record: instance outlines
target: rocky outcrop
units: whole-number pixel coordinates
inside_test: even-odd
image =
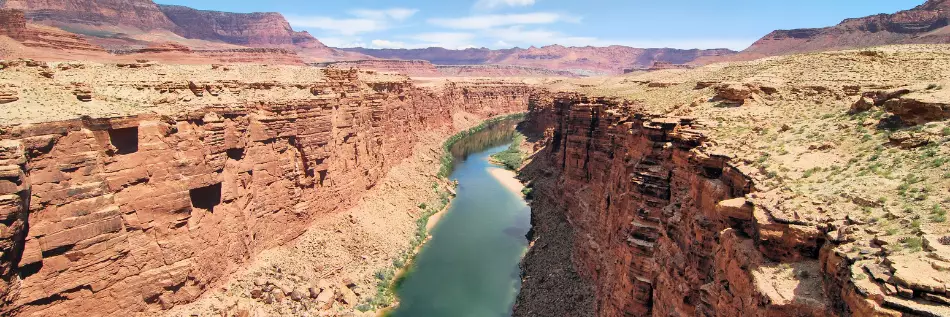
[[[891,115],[885,121],[895,121],[905,125],[919,125],[931,122],[945,120],[950,118],[950,105],[946,101],[950,95],[950,91],[945,90],[941,84],[930,84],[925,86],[921,85],[895,88],[884,90],[872,90],[864,92],[851,106],[849,113],[855,114],[867,111],[877,107]]]
[[[28,31],[25,16],[22,10],[1,9],[0,12],[0,25],[5,26],[0,30],[0,34],[16,39],[23,39],[29,37],[30,35]]]
[[[287,21],[281,14],[274,12],[260,13],[238,13],[198,10],[184,6],[172,5],[158,5],[159,9],[176,25],[174,32],[186,38],[224,42],[231,44],[259,47],[291,47],[297,45],[311,47],[326,47],[307,32],[295,32]]]
[[[8,0],[0,3],[0,8],[23,10],[29,20],[41,23],[55,25],[87,25],[91,27],[111,27],[116,26],[137,28],[144,31],[159,29],[171,30],[175,26],[152,0]]]
[[[9,9],[0,9],[0,25],[4,25],[4,29],[0,29],[0,35],[4,35],[20,42],[27,47],[57,50],[63,50],[95,52],[103,52],[102,48],[89,43],[80,36],[51,27],[27,23],[23,10]]]
[[[532,247],[523,263],[523,289],[515,305],[514,316],[942,316],[949,313],[944,284],[950,276],[941,270],[948,262],[939,235],[931,236],[925,253],[903,253],[882,247],[890,243],[887,238],[858,242],[853,234],[861,220],[806,220],[778,204],[788,197],[776,190],[761,191],[729,155],[709,151],[702,121],[686,117],[675,118],[638,114],[636,104],[617,100],[561,94],[549,102],[533,103],[524,125],[529,137],[537,139],[543,147],[523,170],[522,177],[533,188],[532,219]],[[569,259],[552,264],[550,257]],[[593,297],[593,303],[583,302],[583,296]]]
[[[356,68],[376,71],[381,72],[399,73],[414,76],[439,76],[440,74],[433,64],[427,61],[419,60],[359,60],[355,61],[334,62],[324,63],[318,63],[313,65],[321,67],[329,67],[343,69]]]
[[[287,242],[301,234],[315,218],[350,207],[396,163],[409,155],[418,130],[454,130],[452,117],[462,112],[482,117],[524,110],[531,88],[518,84],[448,85],[438,92],[414,87],[407,82],[363,82],[357,71],[327,69],[324,79],[308,83],[244,82],[231,79],[198,79],[182,82],[114,80],[109,90],[161,94],[188,93],[187,99],[232,100],[164,115],[152,114],[102,118],[85,117],[63,121],[4,126],[0,131],[0,262],[2,310],[3,315],[127,315],[134,312],[152,313],[194,300],[262,250]],[[92,103],[112,101],[111,95],[94,95]],[[266,98],[271,90],[280,91],[280,102]],[[214,74],[227,74],[220,66]]]

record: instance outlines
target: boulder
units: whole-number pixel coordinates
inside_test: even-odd
[[[343,302],[349,305],[356,305],[358,300],[358,298],[356,294],[348,287],[346,285],[342,285],[340,288],[341,295]]]
[[[276,289],[276,288],[270,292],[272,296],[276,302],[281,302],[285,298],[285,294],[280,289]]]
[[[204,92],[203,86],[200,86],[193,82],[194,81],[189,81],[188,86],[191,91],[194,95],[198,97],[202,97]]]
[[[754,92],[749,86],[737,83],[727,83],[716,86],[717,97],[723,100],[728,101],[739,103],[743,103],[747,99],[751,98]]]
[[[910,125],[917,125],[935,121],[940,121],[950,119],[950,95],[944,96],[939,96],[935,94],[919,94],[915,93],[898,98],[886,101],[883,106],[885,110],[895,115],[903,122]]]
[[[289,297],[294,301],[301,301],[304,297],[305,299],[307,293],[309,293],[302,289],[296,289],[292,291],[291,290]]]
[[[744,198],[740,197],[732,199],[720,201],[716,206],[716,211],[723,216],[743,220],[752,220],[753,217],[752,212],[753,206]]]
[[[332,288],[329,288],[324,290],[317,296],[316,301],[319,303],[330,303],[334,298],[336,294]]]
[[[867,111],[874,107],[874,101],[871,97],[862,96],[857,99],[851,106],[849,113],[855,114]]]
[[[931,136],[923,133],[912,133],[905,131],[900,131],[894,133],[889,136],[889,140],[892,145],[898,146],[905,149],[917,148],[928,144],[932,142]]]

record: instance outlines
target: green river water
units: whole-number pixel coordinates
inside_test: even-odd
[[[487,317],[510,316],[513,302],[520,288],[520,271],[518,265],[527,248],[526,234],[530,227],[530,209],[519,193],[508,190],[488,170],[497,167],[487,161],[490,156],[507,148],[514,133],[514,122],[501,122],[457,142],[452,148],[456,163],[451,178],[458,180],[457,196],[432,232],[432,239],[425,244],[413,263],[412,269],[396,290],[400,303],[392,316],[405,317]]]

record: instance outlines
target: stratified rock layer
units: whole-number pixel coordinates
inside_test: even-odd
[[[158,5],[159,9],[177,26],[173,31],[186,38],[199,39],[224,42],[232,44],[253,46],[257,47],[268,46],[291,47],[295,45],[326,47],[306,32],[295,32],[287,21],[281,14],[274,12],[239,13],[199,10],[183,6],[171,5]]]
[[[148,83],[132,83],[138,91],[186,92],[197,98],[220,98],[227,95],[252,96],[239,102],[215,104],[170,115],[141,114],[128,117],[94,119],[89,117],[55,122],[7,126],[0,129],[0,255],[2,311],[4,315],[125,315],[135,312],[154,312],[192,301],[263,249],[285,243],[301,234],[313,219],[352,206],[367,189],[372,188],[393,164],[410,154],[417,131],[439,129],[453,132],[452,115],[464,113],[485,117],[524,110],[531,89],[523,85],[503,84],[466,87],[451,84],[438,91],[416,88],[405,82],[362,82],[356,70],[328,70],[324,79],[306,85],[275,82],[201,81],[153,86]],[[274,100],[252,98],[272,89],[287,90],[287,94],[310,97]]]
[[[799,218],[797,213],[778,206],[784,198],[772,191],[762,192],[727,156],[707,151],[703,121],[684,117],[671,118],[641,115],[634,104],[609,99],[559,94],[551,102],[533,101],[524,129],[544,147],[523,170],[523,179],[533,188],[531,249],[523,262],[523,287],[514,310],[515,316],[946,316],[950,311],[946,301],[948,275],[940,270],[949,263],[939,236],[932,236],[925,256],[901,255],[880,248],[886,241],[858,245],[850,235],[859,229],[857,219],[817,223]]]
[[[60,25],[85,25],[99,27],[124,26],[138,28],[142,30],[165,29],[171,30],[174,25],[152,0],[8,0],[0,3],[0,7],[7,9],[17,9],[25,11],[28,19],[39,22]]]

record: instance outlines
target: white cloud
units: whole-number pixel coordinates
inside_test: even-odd
[[[718,39],[714,38],[698,39],[682,39],[670,38],[658,40],[654,39],[603,39],[595,37],[581,36],[575,36],[542,28],[528,29],[520,25],[482,30],[479,34],[483,37],[495,42],[494,48],[508,48],[512,46],[542,46],[556,44],[566,46],[595,46],[600,47],[618,45],[640,48],[712,49],[717,48],[727,48],[735,50],[741,50],[746,48],[757,39]]]
[[[450,49],[462,49],[476,46],[471,42],[476,38],[476,34],[461,32],[431,32],[429,33],[422,33],[409,36],[409,38],[420,42],[415,46],[422,47],[442,47]]]
[[[415,40],[426,42],[432,42],[434,43],[441,42],[458,43],[467,41],[472,39],[476,36],[472,33],[454,32],[432,32],[430,33],[422,33],[413,35],[409,37]]]
[[[462,49],[476,47],[472,41],[476,38],[476,34],[459,32],[432,32],[428,33],[422,33],[404,36],[399,37],[409,41],[402,41],[378,39],[371,41],[369,48],[383,48],[398,49],[402,48],[411,49],[417,48],[440,47],[448,49]]]
[[[361,33],[371,32],[383,30],[388,28],[388,24],[384,21],[369,19],[338,19],[329,17],[315,16],[298,16],[288,15],[287,18],[291,25],[299,27],[325,30],[344,35],[353,35]]]
[[[580,22],[579,18],[562,15],[557,13],[543,12],[534,12],[536,13],[479,15],[457,18],[437,18],[429,19],[427,22],[434,25],[448,28],[459,29],[487,29],[497,27],[515,25],[540,24],[549,24],[559,22]]]
[[[566,35],[556,31],[552,31],[544,29],[536,29],[526,30],[522,25],[510,26],[512,27],[490,29],[483,31],[485,36],[506,44],[511,43],[519,45],[543,45],[558,44],[568,46],[580,46],[595,45],[599,44],[598,39],[593,37],[582,37]]]
[[[323,43],[328,46],[333,47],[367,47],[367,43],[363,42],[359,37],[319,37],[318,39]]]
[[[415,9],[399,8],[391,8],[389,9],[376,10],[364,9],[359,9],[350,11],[351,14],[358,17],[377,20],[392,19],[398,21],[403,21],[415,15],[419,10]]]
[[[323,16],[302,16],[290,14],[285,15],[291,26],[306,28],[325,30],[337,35],[354,35],[358,34],[385,30],[393,27],[394,22],[400,22],[409,18],[417,13],[417,9],[398,8],[380,9],[379,10],[361,9],[349,11],[353,18],[338,18]]]
[[[475,8],[484,9],[491,9],[503,6],[518,7],[532,6],[536,1],[534,0],[478,0],[474,6]]]
[[[381,40],[377,39],[371,41],[371,48],[389,49],[393,49],[406,48],[407,46],[405,43],[396,41]]]

